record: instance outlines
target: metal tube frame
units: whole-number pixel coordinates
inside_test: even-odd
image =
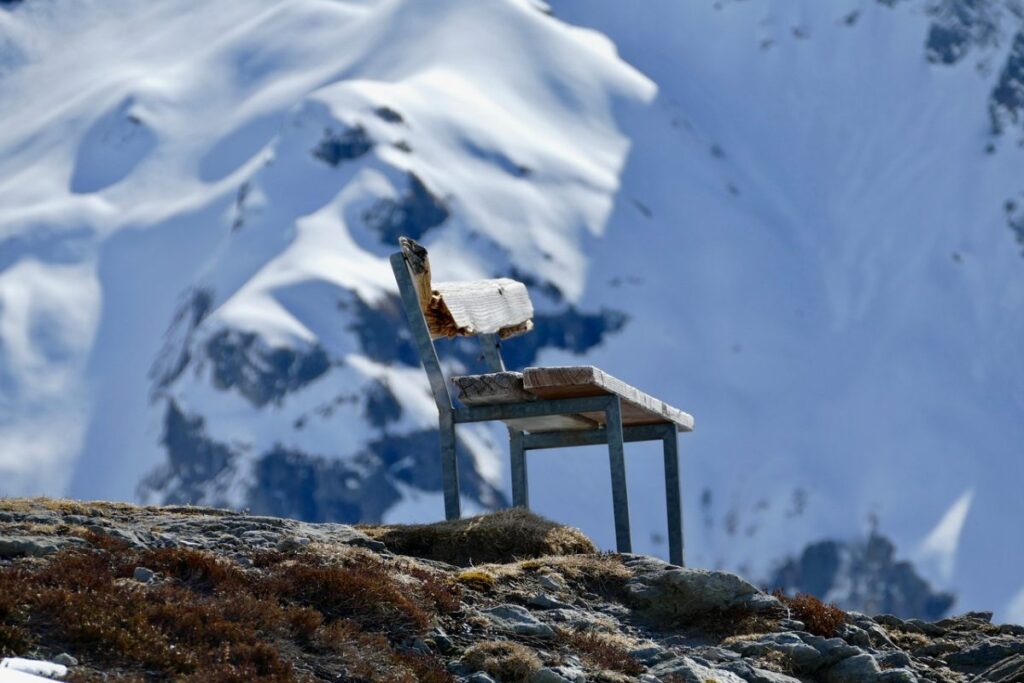
[[[631,544],[624,450],[626,442],[662,440],[663,444],[670,562],[681,567],[684,561],[683,524],[677,446],[677,427],[670,422],[626,427],[622,425],[620,396],[612,395],[534,401],[511,404],[468,406],[454,406],[421,308],[412,276],[401,252],[391,255],[391,263],[399,288],[403,308],[426,371],[439,416],[440,448],[446,519],[458,519],[461,515],[455,429],[457,424],[580,413],[604,413],[605,424],[597,429],[528,433],[509,427],[513,499],[513,506],[529,507],[526,451],[592,445],[608,445],[617,551],[631,553]],[[490,372],[505,371],[498,336],[491,334],[479,336],[484,363]]]

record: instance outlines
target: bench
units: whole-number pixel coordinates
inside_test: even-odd
[[[617,551],[631,553],[631,544],[623,443],[662,440],[663,446],[670,562],[683,566],[683,527],[676,433],[693,431],[693,417],[592,366],[529,367],[519,372],[506,370],[501,354],[501,340],[528,332],[532,327],[533,308],[525,284],[506,278],[454,283],[433,282],[427,250],[409,238],[399,238],[401,250],[390,257],[403,306],[439,412],[442,478],[447,520],[461,517],[456,450],[456,424],[502,420],[509,429],[513,506],[529,507],[526,451],[588,445],[608,445]],[[434,346],[434,339],[473,335],[479,339],[487,373],[450,378],[458,393],[455,404]]]

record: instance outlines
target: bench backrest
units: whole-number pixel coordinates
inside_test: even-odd
[[[447,384],[432,341],[440,337],[479,336],[485,362],[491,373],[505,370],[500,351],[500,340],[528,332],[532,327],[533,306],[524,283],[505,278],[462,282],[432,282],[429,257],[426,249],[409,238],[401,237],[399,241],[402,250],[391,255],[391,262],[405,311],[439,410],[451,410],[452,406]]]

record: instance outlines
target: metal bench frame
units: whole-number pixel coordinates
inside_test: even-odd
[[[585,412],[604,412],[606,425],[599,429],[550,431],[529,433],[509,427],[513,505],[529,508],[526,451],[544,449],[608,444],[617,552],[624,553],[632,552],[624,455],[624,442],[661,440],[663,444],[670,563],[680,566],[684,565],[684,541],[676,424],[669,422],[623,427],[620,396],[614,394],[494,405],[454,406],[406,259],[400,251],[390,257],[405,312],[439,412],[440,451],[446,520],[459,519],[461,515],[455,429],[457,424],[542,416],[567,415]],[[479,338],[485,364],[490,372],[503,372],[505,368],[497,334],[480,334]]]

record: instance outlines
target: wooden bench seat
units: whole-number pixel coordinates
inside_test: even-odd
[[[492,405],[546,399],[557,399],[616,394],[622,399],[622,426],[630,426],[670,422],[676,425],[677,431],[692,431],[694,423],[692,416],[663,402],[592,366],[568,366],[564,367],[527,368],[522,372],[503,372],[453,377],[452,381],[459,393],[458,400],[467,405]],[[510,426],[532,433],[573,429],[592,429],[603,424],[604,413],[583,413],[579,414],[510,419],[505,422]]]

